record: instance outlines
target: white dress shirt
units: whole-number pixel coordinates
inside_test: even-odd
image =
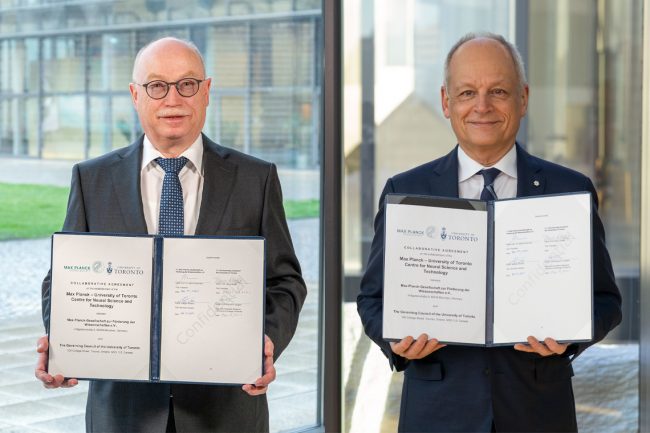
[[[202,138],[200,134],[192,145],[179,156],[187,157],[188,161],[179,173],[179,178],[183,191],[184,213],[184,235],[194,235],[198,220],[200,210],[203,186],[203,145]],[[154,160],[162,156],[145,135],[143,145],[143,149],[141,173],[141,192],[144,216],[149,234],[157,234],[158,232],[161,193],[165,172]]]
[[[493,187],[496,194],[499,199],[516,198],[517,190],[517,161],[516,146],[513,145],[511,149],[496,163],[490,167],[485,167],[468,156],[459,145],[458,150],[458,156],[459,168],[458,166],[459,197],[469,199],[479,199],[484,187],[484,176],[477,172],[483,169],[495,167],[501,171],[494,181]]]

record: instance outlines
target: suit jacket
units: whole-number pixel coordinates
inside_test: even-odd
[[[266,306],[265,331],[274,343],[276,359],[289,343],[294,333],[306,291],[299,264],[295,255],[285,217],[279,180],[274,165],[219,145],[203,136],[204,152],[204,182],[201,205],[196,231],[197,235],[243,236],[256,235],[266,237]],[[105,381],[91,381],[87,400],[86,425],[88,431],[165,431],[169,409],[169,396],[173,393],[174,415],[178,431],[265,431],[269,428],[266,396],[249,396],[238,387],[177,384],[151,384]],[[147,234],[147,229],[143,212],[140,185],[143,136],[130,146],[78,164],[73,169],[70,195],[63,231]],[[50,274],[42,286],[44,320],[47,326],[50,295]]]
[[[420,360],[409,361],[394,354],[382,336],[383,257],[384,247],[384,198],[387,192],[458,197],[458,157],[456,148],[446,156],[392,177],[388,180],[380,198],[379,211],[375,220],[375,235],[357,303],[366,334],[380,347],[395,369],[405,371],[401,403],[399,429],[403,431],[490,432],[493,421],[496,431],[577,431],[571,378],[573,374],[571,360],[586,348],[603,337],[621,321],[621,300],[606,247],[604,229],[597,212],[597,197],[592,182],[582,174],[530,155],[517,144],[517,197],[580,191],[591,191],[593,205],[594,339],[590,344],[572,344],[565,355],[547,357],[516,351],[511,347],[482,348],[478,347],[447,346]]]

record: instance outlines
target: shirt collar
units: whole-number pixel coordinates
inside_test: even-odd
[[[192,144],[192,145],[179,155],[185,157],[189,160],[188,168],[193,168],[202,176],[203,148],[202,134],[201,133]],[[141,170],[143,170],[153,162],[157,157],[163,157],[159,151],[158,151],[145,134],[143,142],[143,153]]]
[[[486,167],[469,157],[459,145],[458,148],[458,157],[459,167],[458,171],[459,175],[459,182],[462,182],[470,178]],[[496,163],[492,167],[498,168],[502,172],[511,177],[517,180],[517,159],[516,146],[513,145],[509,151]]]

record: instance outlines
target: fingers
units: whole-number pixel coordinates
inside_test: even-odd
[[[47,336],[43,336],[37,340],[37,350],[38,356],[36,365],[35,370],[35,377],[43,383],[46,388],[54,387],[55,383],[55,379],[45,371],[47,362],[48,352],[48,343]]]
[[[414,340],[412,336],[407,336],[399,342],[395,343],[396,342],[391,342],[390,345],[393,352],[398,355],[403,356],[404,356],[405,351],[410,347]]]
[[[75,386],[79,383],[77,379],[66,379],[61,375],[53,376],[43,371],[39,372],[37,369],[36,373],[36,377],[42,382],[44,387],[48,389],[63,388],[70,388]]]
[[[563,354],[566,350],[568,348],[569,344],[562,344],[555,341],[554,339],[550,338],[546,338],[544,341],[545,344],[553,353],[558,354]]]
[[[49,344],[48,343],[48,335],[40,337],[37,341],[37,353],[43,353],[48,351]]]
[[[514,347],[515,350],[531,353],[536,353],[542,356],[548,356],[558,354],[563,354],[568,346],[568,344],[557,343],[553,338],[546,338],[542,343],[533,336],[529,336],[527,339],[528,344],[517,343]]]
[[[265,338],[264,352],[265,356],[270,356],[272,357],[274,353],[274,345],[271,339],[266,334],[264,340]]]
[[[426,344],[428,337],[426,334],[421,334],[411,345],[405,352],[403,356],[409,359],[415,359],[422,350]]]
[[[420,359],[445,346],[444,344],[440,344],[437,339],[428,340],[427,334],[421,334],[415,341],[412,336],[408,336],[397,343],[390,343],[392,351],[398,355],[408,359]]]
[[[65,380],[64,380],[61,385],[61,387],[66,388],[70,388],[75,386],[78,384],[78,380],[73,378]]]
[[[61,375],[51,376],[46,370],[48,355],[48,336],[43,336],[37,340],[37,349],[38,357],[35,369],[35,377],[42,382],[44,387],[50,389],[62,387],[63,388],[68,388],[78,385],[78,379],[66,379]]]
[[[268,389],[268,385],[276,379],[276,370],[273,361],[274,345],[269,337],[265,335],[265,345],[264,350],[265,354],[264,367],[264,375],[256,380],[254,384],[246,384],[242,386],[242,390],[252,396],[260,395],[266,393]]]
[[[446,346],[446,344],[440,344],[437,339],[432,339],[427,342],[422,352],[422,357],[428,356],[430,354]]]
[[[272,357],[270,361],[265,361],[265,374],[261,377],[256,380],[254,384],[246,384],[241,387],[247,393],[252,396],[259,395],[266,393],[268,389],[268,385],[275,380],[276,376],[276,371],[273,365]]]
[[[267,392],[268,388],[269,387],[258,387],[255,385],[247,384],[242,386],[243,391],[252,396],[255,396],[263,394]]]
[[[49,388],[53,387],[54,379],[54,378],[41,368],[40,369],[38,365],[35,370],[35,377],[43,383],[44,387]]]

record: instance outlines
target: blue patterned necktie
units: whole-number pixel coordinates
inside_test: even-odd
[[[494,190],[493,185],[496,178],[501,172],[498,168],[490,168],[488,169],[484,169],[478,172],[484,177],[484,187],[482,191],[480,196],[480,200],[487,201],[491,200],[495,200],[498,198]]]
[[[179,158],[155,158],[158,165],[165,171],[160,202],[160,210],[159,217],[158,234],[163,235],[184,235],[184,211],[182,187],[179,178],[178,174],[188,161],[184,156]]]

